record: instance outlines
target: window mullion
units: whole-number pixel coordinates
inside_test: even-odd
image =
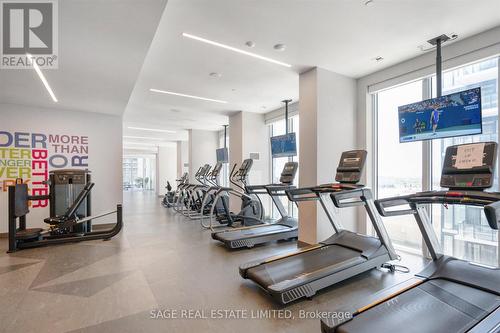
[[[428,191],[432,190],[432,140],[426,140],[422,142],[422,191]],[[424,100],[432,98],[432,81],[431,77],[427,77],[422,80],[422,100]],[[428,249],[423,239],[422,240],[422,253],[424,257],[430,258],[430,254]],[[432,209],[431,205],[426,205],[427,214],[430,216],[432,223]]]

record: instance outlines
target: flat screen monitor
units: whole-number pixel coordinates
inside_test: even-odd
[[[216,149],[217,162],[226,163],[228,163],[228,149],[226,148],[218,148],[220,149]]]
[[[398,108],[399,120],[399,132],[400,142],[407,142],[459,136],[481,134],[482,126],[481,89],[479,87],[419,102],[401,106]]]
[[[296,139],[296,133],[290,133],[288,134],[271,137],[271,150],[273,158],[284,157],[297,156]]]

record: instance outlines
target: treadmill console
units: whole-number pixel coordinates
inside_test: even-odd
[[[336,175],[335,180],[340,183],[357,183],[360,181],[362,172],[366,161],[367,152],[364,150],[350,150],[342,153],[338,167]]]
[[[287,162],[284,166],[280,178],[280,183],[285,184],[293,184],[298,168],[298,163],[296,162]]]
[[[493,142],[479,142],[481,143],[464,144],[451,146],[447,148],[444,160],[440,186],[444,188],[455,189],[481,190],[492,187],[493,183],[493,174],[496,161],[497,147],[497,143]]]

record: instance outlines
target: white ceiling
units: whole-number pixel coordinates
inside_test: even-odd
[[[73,110],[122,115],[127,104],[166,4],[166,0],[127,0],[113,1],[91,0],[62,0],[58,2],[59,22],[59,69],[43,70],[45,75],[59,101],[54,103],[33,70],[0,70],[0,103],[20,104],[55,109]]]
[[[227,123],[227,115],[240,110],[263,113],[279,107],[283,98],[298,99],[298,73],[315,66],[357,78],[421,54],[418,47],[436,35],[457,33],[461,39],[500,25],[500,0],[375,0],[371,6],[364,6],[364,0],[282,0],[268,1],[246,0],[169,0],[164,14],[125,113],[125,124],[138,122],[171,129],[220,129],[222,124]],[[183,37],[183,31],[192,34],[292,64],[292,68],[286,68]],[[150,92],[152,88],[229,101],[228,105]],[[274,51],[273,45],[277,43],[284,43],[288,46],[285,52]],[[257,45],[250,49],[244,45],[249,39]],[[211,71],[223,74],[220,78],[209,77]],[[380,55],[385,59],[379,63],[372,59]]]
[[[500,0],[375,0],[371,6],[365,6],[363,0],[169,0],[165,8],[166,0],[59,0],[59,69],[44,71],[60,102],[54,104],[32,70],[0,70],[0,103],[26,104],[42,107],[105,113],[124,115],[124,135],[160,138],[164,141],[187,139],[188,128],[215,130],[228,122],[227,116],[240,110],[263,113],[279,107],[283,98],[298,99],[298,74],[306,69],[317,66],[352,77],[360,77],[421,54],[418,46],[440,33],[457,33],[461,39],[500,25]],[[183,31],[292,64],[291,69],[182,37]],[[153,93],[150,88],[166,90],[229,101],[224,104]],[[176,130],[174,134],[129,130],[129,126]],[[284,52],[275,51],[272,46],[282,42],[288,46]],[[256,46],[250,49],[245,46],[247,40],[255,41]],[[222,73],[220,78],[209,77],[210,72]],[[158,140],[129,140],[152,144]],[[376,56],[385,57],[382,62],[373,61]]]

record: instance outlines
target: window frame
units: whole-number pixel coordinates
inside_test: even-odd
[[[378,91],[368,92],[367,100],[370,102],[371,116],[371,146],[373,153],[373,158],[372,162],[371,175],[374,197],[378,199],[378,180],[379,173],[378,166],[379,162],[378,125],[378,94],[381,90]],[[433,177],[432,168],[432,140],[421,141],[422,147],[422,191],[427,191],[432,190],[432,181]],[[422,80],[422,100],[432,98],[432,80],[436,73],[433,73],[422,78],[418,78],[411,80],[383,89],[384,90],[393,88],[419,80]],[[494,56],[476,60],[472,62],[463,64],[453,68],[446,69],[445,72],[452,71],[467,66],[486,61],[490,59],[497,59],[497,95],[500,96],[500,55]],[[430,258],[429,251],[422,240],[422,251],[409,248],[403,246],[393,245],[398,249],[402,251],[418,254]],[[500,229],[498,233],[497,255],[498,267],[500,267]],[[370,234],[374,233],[368,220],[366,220],[366,229]],[[497,131],[500,141],[500,120],[497,123]],[[500,119],[500,102],[497,105],[498,115]],[[497,157],[497,167],[500,167],[499,161],[500,153]],[[432,217],[430,205],[426,207]]]

